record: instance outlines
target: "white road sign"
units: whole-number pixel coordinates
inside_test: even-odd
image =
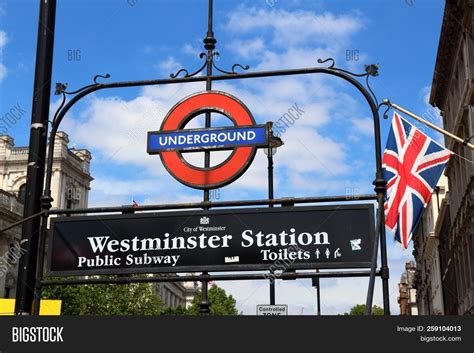
[[[259,316],[284,316],[288,315],[288,306],[286,305],[257,305],[257,311],[256,315]]]

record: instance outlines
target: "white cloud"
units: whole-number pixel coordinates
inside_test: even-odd
[[[146,165],[152,163],[152,158],[141,151],[146,151],[146,131],[155,130],[159,127],[162,118],[159,114],[160,108],[154,101],[147,97],[142,96],[129,101],[125,101],[117,97],[98,98],[93,96],[89,101],[88,108],[80,114],[80,119],[66,119],[62,127],[66,131],[71,131],[71,139],[78,145],[99,151],[98,160],[107,160],[118,163],[132,163]]]
[[[199,47],[197,45],[195,46],[189,43],[185,43],[187,44],[183,45],[182,50],[183,53],[191,55],[193,57],[198,58],[201,52],[203,52],[203,50]]]
[[[265,48],[265,43],[263,38],[253,38],[249,40],[242,40],[238,39],[232,42],[232,46],[229,46],[229,48],[233,49],[238,55],[244,58],[254,57],[261,54]]]
[[[5,46],[8,41],[8,39],[7,35],[5,31],[1,30],[0,33],[0,49],[1,49]]]
[[[313,129],[300,128],[295,126],[283,134],[282,138],[286,141],[286,145],[278,151],[278,163],[292,171],[291,175],[296,175],[310,172],[314,172],[321,176],[326,176],[333,177],[347,171],[347,163],[344,145],[337,143],[330,138],[320,135]]]
[[[133,200],[143,205],[172,203],[183,202],[198,202],[202,201],[202,197],[184,195],[180,194],[180,186],[175,183],[157,183],[156,178],[143,178],[141,174],[137,172],[137,176],[128,180],[103,174],[96,175],[91,187],[89,207],[100,206],[107,206],[130,205]],[[140,195],[146,195],[144,198]]]
[[[369,136],[373,136],[374,134],[374,122],[372,118],[355,118],[351,120],[353,126],[356,130],[364,135]]]
[[[4,79],[7,73],[7,70],[4,64],[2,63],[0,63],[0,82]]]
[[[8,37],[5,31],[1,30],[0,31],[0,82],[4,79],[7,74],[7,69],[5,65],[3,63],[3,52],[4,48],[8,42]]]
[[[232,12],[226,25],[227,30],[237,33],[246,33],[257,30],[262,31],[270,31],[273,35],[275,39],[272,44],[279,46],[293,46],[304,43],[310,39],[314,42],[319,41],[325,42],[342,41],[348,36],[359,30],[363,27],[363,22],[358,14],[350,15],[336,15],[329,13],[316,14],[312,12],[299,10],[290,12],[285,10],[267,9],[253,7],[249,8],[241,6],[237,11]]]
[[[167,75],[174,73],[181,68],[181,66],[179,62],[177,62],[173,56],[169,56],[163,61],[156,64],[155,67],[159,72],[163,72]]]

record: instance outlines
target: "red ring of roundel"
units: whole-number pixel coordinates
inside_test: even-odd
[[[220,187],[228,184],[234,181],[245,172],[255,157],[256,147],[237,147],[229,158],[224,162],[215,167],[205,168],[193,166],[186,162],[180,153],[176,151],[168,151],[159,153],[165,167],[172,176],[180,182],[190,187],[201,189],[211,189]],[[182,100],[171,109],[165,118],[160,130],[165,131],[176,130],[181,129],[193,113],[207,110],[214,111],[221,111],[233,120],[236,126],[244,126],[255,125],[255,121],[252,115],[246,106],[239,100],[235,97],[227,93],[216,91],[207,91],[192,95]]]

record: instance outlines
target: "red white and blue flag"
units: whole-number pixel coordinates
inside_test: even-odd
[[[387,181],[387,191],[385,205],[385,226],[395,234],[395,239],[406,249],[420,220],[424,209],[430,200],[434,189],[452,153],[431,139],[394,112],[392,124],[383,158],[383,170],[384,176]]]

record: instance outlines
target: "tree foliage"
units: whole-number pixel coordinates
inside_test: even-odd
[[[62,300],[62,308],[61,313],[64,315],[158,315],[162,313],[164,308],[162,300],[156,293],[155,284],[151,283],[134,283],[125,285],[121,284],[99,284],[47,286],[42,290],[42,298],[47,299],[58,299]]]
[[[352,315],[350,316],[364,315],[365,310],[366,306],[365,304],[359,304],[352,307],[349,312],[347,312],[343,315]],[[385,313],[384,312],[383,308],[376,306],[378,305],[373,305],[372,308],[372,315],[382,315]]]
[[[171,315],[178,316],[189,315],[188,310],[184,307],[180,305],[178,306],[173,308],[169,307],[165,307],[162,312],[161,315]]]
[[[236,301],[232,295],[228,295],[223,288],[216,285],[212,285],[208,291],[208,298],[210,302],[210,315],[239,315],[238,311],[236,307]],[[201,293],[197,292],[190,306],[187,310],[187,315],[199,315],[199,310],[201,299]]]
[[[165,307],[162,300],[156,292],[156,285],[152,283],[134,283],[126,285],[108,284],[64,285],[43,287],[42,299],[62,299],[61,315],[97,315],[101,316],[110,315],[199,315],[199,306],[201,299],[201,293],[197,292],[189,309],[182,306],[174,308]],[[210,307],[211,315],[237,315],[236,300],[223,289],[213,284],[208,290],[208,297],[211,303]]]

